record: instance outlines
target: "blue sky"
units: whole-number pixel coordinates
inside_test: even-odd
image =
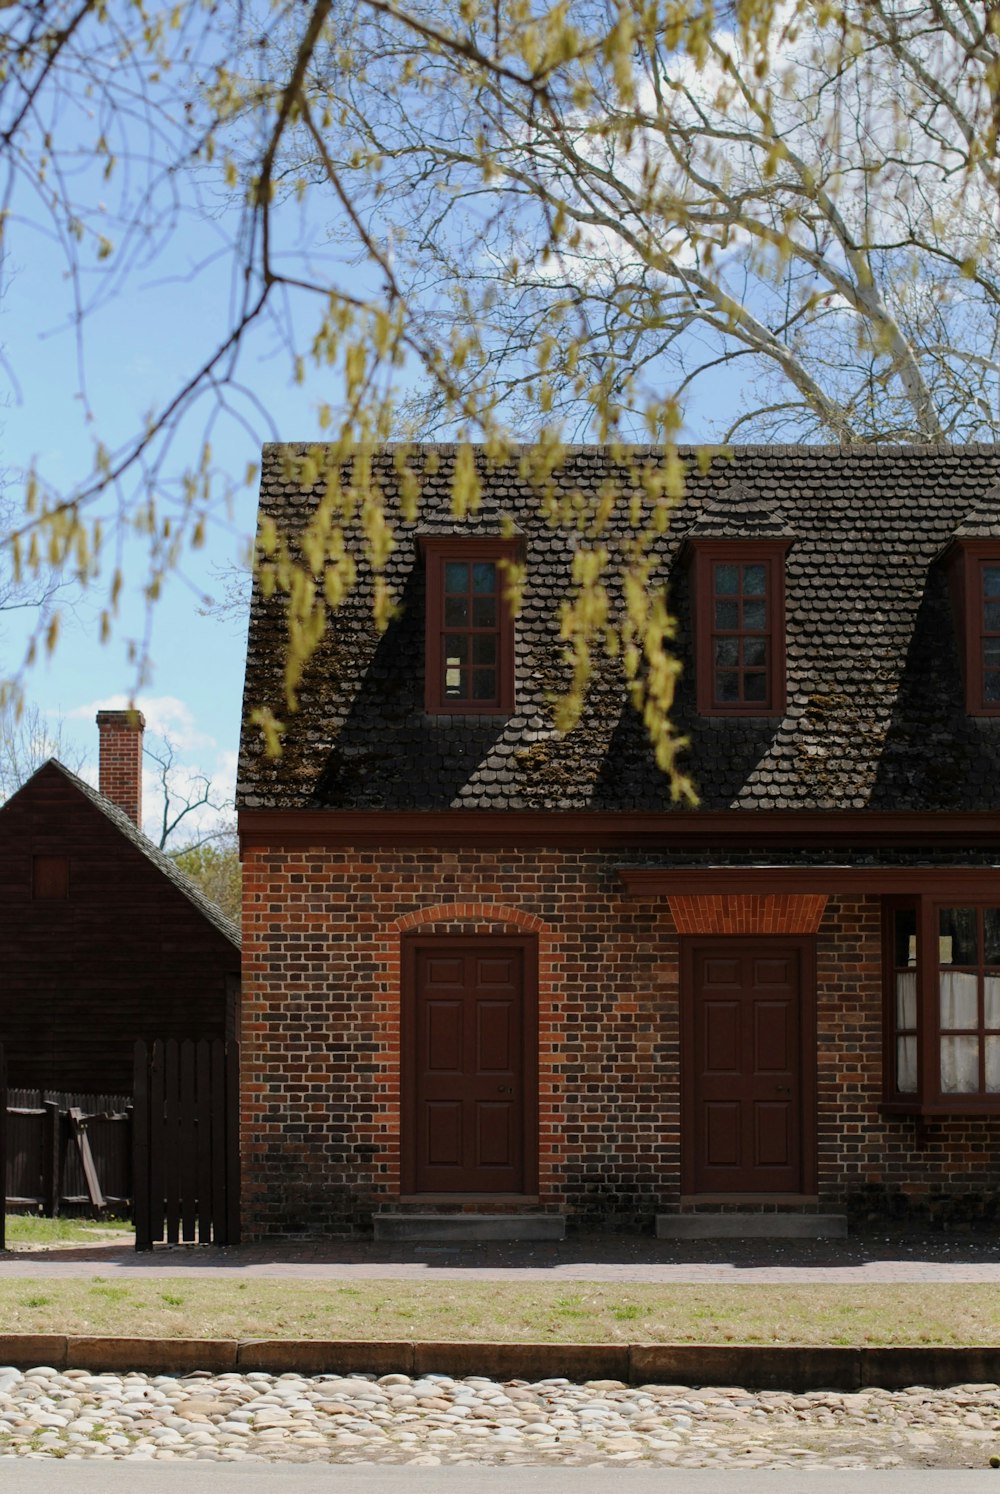
[[[89,426],[81,396],[77,337],[71,322],[72,299],[60,250],[39,230],[17,223],[9,244],[0,299],[0,340],[10,369],[0,373],[8,408],[1,410],[2,460],[10,494],[20,499],[19,474],[34,462],[55,491],[69,491],[90,470],[95,432],[111,447],[137,429],[146,413],[170,396],[212,348],[226,326],[231,289],[232,260],[217,254],[233,225],[222,218],[193,213],[189,210],[150,264],[134,266],[111,296],[103,296],[83,326],[83,372],[95,422]],[[190,556],[155,608],[149,652],[150,676],[136,697],[152,729],[169,733],[187,770],[210,775],[220,797],[231,795],[234,781],[243,676],[244,623],[201,615],[201,596],[220,592],[219,570],[238,561],[253,530],[256,494],[242,487],[230,515],[219,515],[200,554]],[[133,694],[136,671],[128,656],[129,642],[142,639],[147,615],[141,596],[145,550],[138,538],[127,547],[129,582],[113,637],[105,646],[98,641],[97,622],[104,597],[101,581],[83,596],[65,598],[63,635],[54,656],[35,665],[23,680],[26,694],[96,767],[95,712],[100,705],[124,704]],[[266,420],[244,400],[238,418],[222,418],[211,431],[215,465],[237,478],[259,457],[260,439],[309,440],[318,437],[317,410],[322,401],[337,402],[329,376],[312,371],[303,386],[293,382],[287,353],[264,325],[250,334],[241,359],[241,380],[266,410]],[[0,671],[9,675],[21,664],[27,619],[15,613],[0,620]],[[204,436],[206,408],[187,418],[174,445],[174,467],[195,461]],[[735,403],[735,374],[727,374],[714,392],[713,418]],[[290,211],[289,241],[316,242],[316,235]],[[153,778],[147,783],[147,811],[156,810]],[[94,270],[92,287],[107,285]],[[299,320],[308,333],[308,307]],[[705,435],[692,424],[692,437]]]
[[[0,311],[0,341],[10,368],[0,376],[6,399],[0,422],[7,493],[20,502],[22,472],[34,462],[54,491],[69,491],[90,471],[95,431],[111,447],[141,426],[143,415],[172,394],[222,333],[229,307],[229,262],[204,263],[220,243],[220,225],[189,218],[152,265],[133,269],[114,296],[92,311],[85,326],[83,371],[96,422],[88,424],[81,398],[77,338],[69,319],[72,302],[60,252],[40,231],[15,233],[6,263]],[[244,623],[202,615],[202,597],[220,594],[219,571],[239,561],[254,526],[256,494],[242,486],[231,514],[218,514],[202,552],[190,555],[154,609],[149,653],[150,676],[137,697],[151,728],[168,732],[184,762],[216,780],[223,795],[233,790],[243,675]],[[148,616],[141,594],[146,548],[136,537],[126,549],[128,584],[112,639],[101,645],[98,625],[106,581],[64,599],[62,636],[54,655],[38,663],[22,678],[27,698],[62,726],[69,741],[96,762],[98,706],[124,704],[133,693],[137,673],[129,658],[129,641],[142,641]],[[318,378],[301,387],[291,380],[288,358],[262,326],[248,340],[242,366],[243,379],[267,408],[270,425],[244,403],[241,413],[250,425],[226,418],[213,424],[212,445],[216,467],[239,477],[259,457],[260,439],[308,440],[318,435],[316,408],[331,393]],[[31,616],[14,613],[0,619],[0,670],[11,675],[20,664]],[[204,436],[207,407],[186,420],[173,449],[176,468],[195,460]]]

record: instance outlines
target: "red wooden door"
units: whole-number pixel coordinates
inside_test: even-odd
[[[687,1055],[688,1188],[695,1193],[767,1194],[803,1192],[803,1109],[801,961],[798,949],[766,945],[739,945],[695,946],[691,960],[690,1022]]]
[[[534,1039],[528,1008],[525,948],[516,942],[442,940],[416,944],[411,951],[404,1033],[403,1157],[405,1190],[432,1193],[522,1193],[526,1191],[526,1155],[531,1136],[534,1095],[529,1089],[529,1052]]]

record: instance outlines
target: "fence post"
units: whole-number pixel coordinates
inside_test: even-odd
[[[0,1252],[6,1249],[5,1230],[7,1179],[7,1096],[5,1055],[3,1045],[0,1043],[0,1180]]]
[[[61,1142],[61,1117],[59,1103],[46,1099],[43,1103],[44,1108],[42,1166],[43,1212],[45,1217],[54,1218],[58,1216],[60,1207],[62,1165]]]
[[[226,1243],[230,1246],[240,1244],[241,1230],[240,1159],[239,1121],[240,1117],[240,1088],[239,1045],[235,1040],[226,1043],[226,1129],[225,1136],[226,1158]]]
[[[132,1166],[133,1184],[133,1212],[136,1236],[136,1251],[152,1250],[149,1166],[150,1167],[149,1143],[150,1117],[149,1112],[149,1069],[146,1043],[138,1039],[134,1049],[133,1094],[133,1162]]]

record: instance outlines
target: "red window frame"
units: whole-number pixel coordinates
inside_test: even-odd
[[[987,700],[988,676],[995,676],[1000,692],[1000,663],[991,666],[986,659],[987,643],[994,643],[1000,661],[1000,626],[988,627],[985,610],[988,598],[985,590],[985,576],[988,569],[1000,570],[1000,544],[994,539],[956,541],[951,566],[951,588],[964,672],[967,714],[981,716],[1000,716],[1000,693],[996,700]],[[1000,607],[1000,586],[988,597]]]
[[[693,570],[693,612],[697,705],[699,714],[707,716],[768,716],[784,714],[786,703],[785,666],[785,558],[790,541],[692,540],[691,547]],[[747,567],[764,567],[765,593],[745,591]],[[737,683],[736,700],[722,700],[716,688],[717,675],[733,676]],[[764,698],[747,699],[748,676],[764,675]],[[737,583],[734,589],[719,575],[721,567],[737,569]],[[764,643],[764,662],[758,663],[758,645]],[[752,624],[747,626],[751,603],[755,604]],[[758,624],[759,604],[763,603],[763,622]],[[726,584],[725,592],[717,590],[719,584]]]
[[[1000,1092],[985,1089],[986,1039],[1000,1037],[1000,1026],[986,1022],[984,981],[988,975],[1000,976],[1000,964],[985,964],[984,933],[985,909],[1000,907],[1000,899],[968,898],[960,893],[953,897],[929,896],[886,899],[884,903],[883,948],[884,999],[883,1046],[883,1111],[923,1115],[992,1115],[1000,1113]],[[908,914],[915,929],[915,959],[904,964],[916,974],[916,1083],[912,1091],[900,1091],[897,1080],[897,1036],[910,1036],[915,1030],[908,1022],[902,1030],[897,1022],[896,974],[905,967],[896,959],[896,914]],[[977,918],[978,958],[973,964],[958,964],[942,959],[940,924],[943,909],[973,909]],[[975,1089],[945,1091],[942,1081],[942,1041],[961,1036],[973,1037],[978,1043],[979,1086]],[[941,1011],[941,972],[974,973],[977,978],[977,1021],[964,1026],[943,1025]]]
[[[420,539],[425,565],[426,589],[425,626],[425,709],[430,714],[509,715],[515,708],[514,618],[506,592],[505,567],[520,560],[523,548],[522,540],[490,537],[472,539],[446,536]],[[473,565],[485,562],[497,565],[495,624],[477,627],[471,614],[465,623],[446,622],[446,599],[458,593],[448,593],[446,567],[453,563]],[[493,636],[495,664],[483,667],[495,669],[496,689],[489,699],[475,699],[471,692],[473,639]],[[469,693],[457,698],[446,697],[445,637],[464,637],[470,641],[463,670],[469,677]]]

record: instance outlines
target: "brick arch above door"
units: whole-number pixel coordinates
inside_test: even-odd
[[[405,933],[433,924],[474,924],[503,925],[543,936],[550,934],[550,928],[538,915],[504,904],[478,900],[458,900],[448,903],[440,903],[416,909],[394,920],[390,927],[391,932]]]

